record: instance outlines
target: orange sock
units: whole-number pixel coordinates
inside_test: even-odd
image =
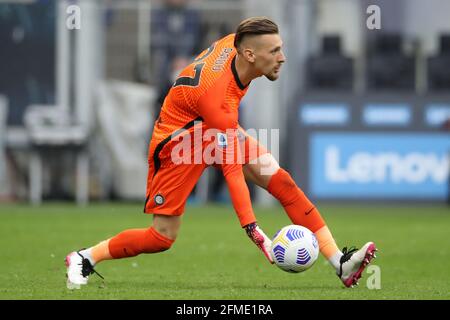
[[[311,230],[316,235],[321,253],[324,255],[333,267],[339,268],[339,260],[342,255],[335,242],[331,233],[325,223],[319,212],[311,202],[297,186],[289,174],[284,169],[280,168],[271,178],[268,186],[268,190],[274,197],[278,199],[283,206],[291,221],[295,224],[303,226]]]
[[[113,259],[109,252],[109,243],[110,239],[107,239],[92,247],[90,253],[93,261],[96,263],[100,262],[104,260],[108,260]]]
[[[335,241],[328,227],[325,226],[315,232],[316,237],[319,243],[319,247],[320,251],[335,268],[339,268],[339,260],[342,255],[342,253],[337,246]]]
[[[284,169],[280,168],[270,179],[267,190],[277,199],[280,201],[291,221],[295,224],[303,226],[309,229],[314,233],[325,225],[325,224],[319,212],[296,184],[288,173]]]
[[[133,229],[125,230],[109,240],[108,247],[110,256],[115,259],[118,259],[128,257],[132,257],[142,253],[154,253],[168,250],[172,245],[174,241],[160,234],[152,227],[147,229]]]

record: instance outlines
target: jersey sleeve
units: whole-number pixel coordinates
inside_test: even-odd
[[[222,162],[221,166],[228,188],[235,211],[242,227],[256,221],[251,202],[250,193],[247,186],[240,161],[240,150],[237,137],[237,130],[227,133],[227,143],[226,147],[218,146],[218,150],[222,151]]]
[[[229,88],[229,82],[232,80],[229,74],[224,74],[215,84],[200,97],[197,103],[198,112],[203,119],[208,128],[217,129],[221,131],[225,131],[228,129],[236,129],[238,126],[238,106],[232,103],[228,103],[227,98],[227,91]]]

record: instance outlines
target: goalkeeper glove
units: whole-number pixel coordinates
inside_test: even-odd
[[[273,264],[274,263],[270,253],[271,246],[272,242],[259,227],[255,222],[249,224],[244,227],[248,236],[258,247],[264,254],[268,261]]]

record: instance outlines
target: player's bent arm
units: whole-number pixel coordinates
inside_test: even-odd
[[[244,227],[252,223],[256,222],[256,218],[253,211],[251,201],[250,195],[242,170],[242,165],[240,171],[239,168],[233,170],[229,170],[230,166],[225,166],[224,170],[224,174],[225,178],[229,191],[233,205],[239,219],[241,226]],[[238,168],[241,165],[236,165]]]
[[[234,207],[240,221],[242,227],[244,227],[248,236],[258,247],[262,251],[266,258],[270,263],[274,263],[270,253],[271,241],[265,234],[257,224],[255,216],[253,212],[250,195],[242,170],[242,165],[237,164],[231,165],[224,164],[223,169],[224,175],[226,180]]]
[[[238,126],[238,113],[237,106],[235,107],[228,105],[225,101],[225,97],[229,82],[227,79],[221,79],[202,96],[201,96],[197,102],[197,108],[200,115],[208,127],[212,129],[218,129],[225,132],[228,129],[236,129]]]

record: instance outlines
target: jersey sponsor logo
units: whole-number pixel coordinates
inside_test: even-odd
[[[220,147],[226,147],[227,145],[227,138],[226,134],[222,133],[218,132],[220,133],[217,133],[217,139],[219,148]]]
[[[165,202],[165,198],[160,194],[156,194],[158,195],[155,195],[154,200],[156,205],[161,205]]]

